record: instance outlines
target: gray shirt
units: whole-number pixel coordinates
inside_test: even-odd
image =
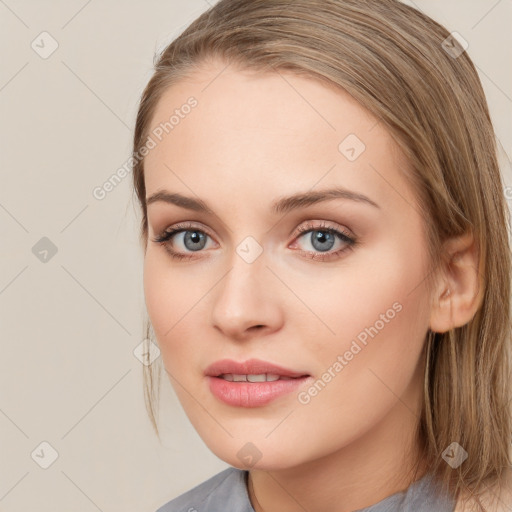
[[[249,497],[246,484],[248,471],[238,469],[233,467],[229,467],[159,508],[156,512],[254,512]],[[420,479],[414,482],[405,490],[387,497],[375,504],[353,512],[453,512],[455,508],[455,501],[453,497],[445,494],[441,494],[431,475],[428,473]]]

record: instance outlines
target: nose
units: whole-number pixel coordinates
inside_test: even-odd
[[[213,327],[219,330],[227,337],[238,340],[246,339],[258,334],[267,334],[279,329],[283,320],[283,313],[279,298],[280,294],[279,281],[266,266],[266,261],[262,255],[254,262],[248,263],[235,253],[232,267],[214,289],[211,316],[211,320]]]

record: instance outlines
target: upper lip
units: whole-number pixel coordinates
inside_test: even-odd
[[[252,375],[271,374],[288,377],[300,377],[309,375],[303,372],[298,372],[273,364],[269,362],[253,358],[242,362],[238,362],[230,359],[225,359],[217,361],[207,367],[204,375],[217,377],[223,374]]]

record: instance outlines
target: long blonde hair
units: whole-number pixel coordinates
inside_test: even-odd
[[[198,18],[154,59],[155,72],[143,92],[138,112],[133,143],[133,184],[142,212],[140,238],[145,251],[148,236],[143,158],[137,157],[149,133],[150,123],[157,104],[167,88],[216,56],[243,69],[286,70],[342,87],[383,123],[409,159],[412,171],[406,176],[416,191],[427,229],[432,270],[442,261],[442,241],[471,231],[477,241],[481,279],[484,287],[482,303],[471,322],[442,334],[429,332],[425,341],[426,359],[423,409],[417,432],[430,471],[456,496],[471,496],[479,510],[484,510],[480,499],[486,487],[500,486],[511,463],[512,414],[511,409],[511,282],[510,219],[499,169],[495,136],[482,86],[472,61],[447,29],[419,11],[394,0],[221,0]],[[161,366],[144,366],[146,407],[157,435],[158,388]],[[468,453],[468,458],[454,470],[444,460],[441,453],[455,441]],[[146,327],[146,341],[152,338],[149,320]]]

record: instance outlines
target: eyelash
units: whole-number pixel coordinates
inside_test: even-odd
[[[345,247],[333,253],[321,253],[302,250],[298,250],[299,253],[311,259],[321,261],[337,259],[344,253],[349,250],[353,250],[359,243],[357,239],[344,230],[339,230],[328,226],[323,222],[319,225],[315,225],[311,223],[307,223],[298,228],[296,239],[309,232],[318,231],[331,234],[340,239],[347,244]],[[187,260],[194,259],[194,256],[180,253],[171,249],[169,242],[173,236],[181,232],[188,231],[199,232],[211,237],[207,232],[194,226],[193,224],[185,223],[178,224],[172,228],[162,232],[151,241],[161,244],[174,260]]]

